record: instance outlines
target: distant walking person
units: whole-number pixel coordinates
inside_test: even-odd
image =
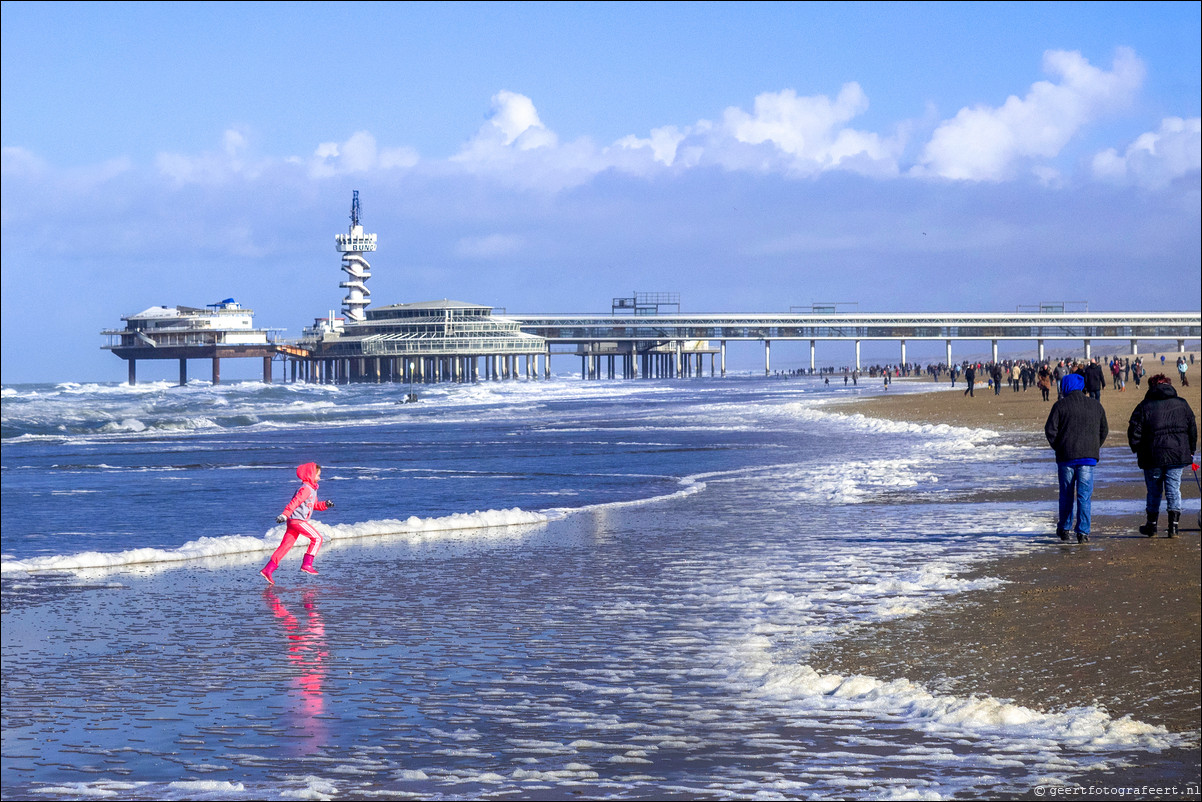
[[[1161,373],[1149,379],[1147,394],[1130,416],[1127,434],[1129,446],[1137,456],[1138,465],[1143,471],[1146,487],[1146,524],[1139,527],[1139,532],[1151,538],[1156,534],[1161,496],[1165,497],[1168,514],[1167,537],[1177,536],[1182,506],[1180,490],[1180,479],[1184,468],[1191,464],[1198,438],[1196,417],[1188,402],[1178,396],[1169,379]]]
[[[334,506],[332,501],[319,501],[317,496],[318,484],[321,474],[321,466],[311,462],[299,465],[295,472],[302,484],[284,510],[276,519],[277,523],[288,523],[280,545],[260,573],[270,584],[274,584],[272,574],[300,536],[308,538],[310,542],[302,562],[301,570],[313,574],[319,573],[314,566],[314,560],[323,543],[323,537],[309,521],[313,511],[324,511]]]
[[[1184,356],[1178,358],[1177,363],[1177,371],[1178,369],[1180,383],[1182,387],[1187,387],[1189,384],[1186,375],[1188,367],[1188,363],[1184,357]]]
[[[1045,425],[1045,435],[1056,456],[1059,494],[1057,534],[1062,541],[1068,541],[1070,528],[1075,531],[1078,544],[1089,540],[1091,517],[1091,500],[1095,469],[1100,455],[1100,449],[1109,432],[1105,411],[1099,401],[1084,394],[1084,378],[1077,374],[1070,374],[1061,379],[1061,398],[1053,405]]]
[[[1101,392],[1104,386],[1104,375],[1101,367],[1098,363],[1096,358],[1093,358],[1085,368],[1083,373],[1084,379],[1084,388],[1086,393],[1092,398],[1096,400],[1100,400]]]
[[[1052,380],[1052,376],[1051,371],[1047,364],[1043,364],[1039,370],[1037,384],[1041,392],[1043,402],[1049,401],[1049,397]]]
[[[965,370],[964,375],[967,386],[963,394],[971,397],[975,397],[974,389],[975,377],[975,369],[973,365],[969,365]]]

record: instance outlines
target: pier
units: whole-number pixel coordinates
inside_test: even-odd
[[[582,375],[594,378],[617,375],[614,362],[621,362],[620,375],[651,377],[700,375],[705,355],[710,355],[711,374],[725,375],[727,345],[729,341],[762,342],[765,374],[771,373],[771,351],[773,342],[798,341],[810,343],[810,371],[816,368],[818,343],[853,342],[855,347],[854,369],[860,369],[860,345],[867,341],[890,341],[897,344],[899,365],[907,362],[906,344],[919,341],[942,341],[945,346],[945,365],[953,364],[953,345],[976,340],[990,343],[993,362],[998,360],[1000,343],[1028,342],[1036,346],[1039,360],[1045,359],[1047,342],[1081,341],[1088,359],[1094,340],[1128,340],[1133,354],[1138,354],[1140,340],[1172,340],[1183,353],[1187,339],[1202,337],[1202,316],[1197,312],[1041,312],[995,313],[847,314],[822,312],[778,314],[556,315],[509,315],[527,332],[544,338],[549,352],[576,354],[582,361]]]
[[[204,308],[158,306],[123,318],[126,328],[102,331],[110,343],[104,347],[128,362],[128,383],[135,384],[138,360],[178,359],[180,385],[186,384],[189,359],[210,360],[213,384],[219,384],[222,358],[262,358],[264,382],[271,383],[274,360],[285,362],[285,380],[319,383],[466,381],[550,377],[552,356],[579,358],[582,378],[672,378],[704,375],[707,356],[710,375],[726,375],[728,342],[762,342],[764,374],[771,374],[773,342],[808,341],[810,373],[816,370],[819,343],[854,342],[854,369],[861,370],[861,343],[890,340],[898,346],[898,364],[907,364],[907,343],[937,340],[945,344],[945,365],[953,365],[953,343],[989,341],[994,362],[998,361],[1000,343],[1032,342],[1042,362],[1047,342],[1081,341],[1088,360],[1094,340],[1128,340],[1132,354],[1138,354],[1140,340],[1174,341],[1183,353],[1187,339],[1202,337],[1202,315],[1198,312],[1107,312],[1065,311],[1065,304],[1041,304],[1036,310],[1007,313],[842,313],[834,303],[787,314],[681,314],[678,293],[641,293],[612,299],[610,314],[493,314],[493,306],[447,300],[394,304],[369,310],[371,267],[364,255],[377,250],[377,234],[365,232],[357,189],[353,196],[347,233],[334,236],[346,292],[339,317],[332,310],[304,330],[299,340],[278,341],[272,329],[254,329],[253,313],[230,298]]]

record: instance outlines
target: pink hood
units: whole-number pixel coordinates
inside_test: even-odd
[[[309,462],[300,465],[296,470],[297,477],[303,482],[310,485],[316,489],[318,485],[316,476],[318,469],[317,463]]]

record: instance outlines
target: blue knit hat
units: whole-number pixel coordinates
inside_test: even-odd
[[[1084,390],[1084,377],[1079,374],[1071,373],[1061,378],[1061,394],[1066,395],[1072,392]]]

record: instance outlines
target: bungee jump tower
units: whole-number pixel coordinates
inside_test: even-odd
[[[377,234],[365,234],[360,221],[361,210],[358,190],[354,190],[350,216],[351,223],[347,234],[336,235],[336,249],[343,254],[341,268],[348,276],[339,286],[348,290],[348,294],[343,300],[342,310],[347,320],[353,323],[362,323],[365,319],[365,309],[370,303],[370,291],[366,287],[366,282],[371,276],[370,265],[362,254],[369,252],[375,252],[377,245]]]

